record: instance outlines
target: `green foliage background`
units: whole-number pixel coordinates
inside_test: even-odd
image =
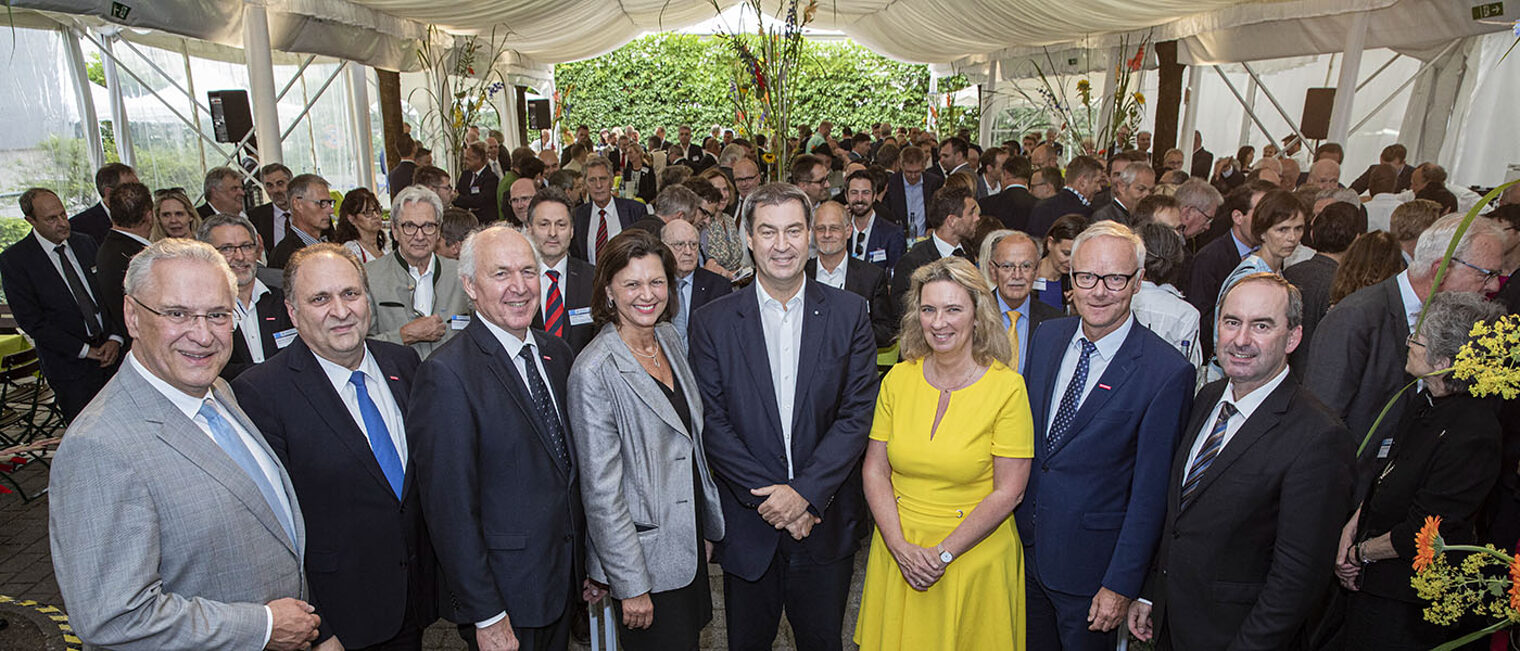
[[[659,125],[672,129],[683,122],[696,126],[699,134],[711,124],[730,125],[736,123],[729,88],[737,64],[730,45],[720,38],[678,34],[654,34],[637,39],[606,56],[555,66],[555,85],[563,94],[564,111],[560,128],[569,130],[582,123],[598,128],[632,124],[647,136]],[[794,123],[813,125],[826,118],[838,125],[867,130],[872,123],[886,121],[895,126],[923,126],[927,114],[928,66],[895,62],[850,42],[805,41],[801,76],[796,89],[798,101]]]

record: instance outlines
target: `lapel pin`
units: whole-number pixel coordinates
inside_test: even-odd
[[[542,359],[546,361],[552,361],[552,357],[545,355],[543,357],[542,355]]]
[[[1110,386],[1106,384],[1099,383],[1097,386],[1102,389],[1105,390],[1111,390]]]
[[[398,376],[387,376],[389,380],[399,382],[400,380]]]

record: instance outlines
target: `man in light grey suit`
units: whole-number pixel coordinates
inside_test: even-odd
[[[305,531],[302,513],[287,474],[218,374],[230,357],[235,279],[221,255],[206,243],[166,238],[132,259],[125,278],[124,323],[137,343],[120,370],[71,425],[53,463],[51,478],[50,541],[56,577],[73,627],[87,649],[301,649],[315,639],[320,618],[309,604],[303,566]]]
[[[364,265],[369,280],[372,320],[369,335],[374,339],[410,346],[424,359],[468,324],[471,315],[469,299],[459,280],[457,262],[434,254],[440,235],[443,202],[436,193],[422,185],[414,185],[399,192],[393,202],[392,234],[395,244],[395,251]]]

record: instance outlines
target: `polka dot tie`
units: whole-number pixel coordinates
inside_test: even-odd
[[[1091,355],[1096,349],[1095,345],[1084,338],[1079,339],[1082,350],[1073,376],[1064,392],[1055,418],[1048,432],[1046,440],[1046,450],[1047,454],[1053,451],[1057,445],[1068,432],[1074,420],[1088,376]]]
[[[530,343],[521,349],[519,355],[524,361],[530,396],[540,419],[549,435],[552,451],[558,460],[568,468],[571,464],[562,424],[549,393],[547,386],[539,372],[534,355],[534,347]]]

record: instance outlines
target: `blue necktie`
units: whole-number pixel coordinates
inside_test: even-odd
[[[673,324],[677,329],[683,340],[686,340],[690,310],[690,303],[687,288],[691,281],[690,277],[679,279],[677,295],[680,301],[679,308],[673,319]]]
[[[1181,488],[1179,505],[1183,510],[1189,505],[1193,494],[1200,482],[1201,477],[1222,449],[1229,419],[1238,411],[1230,402],[1222,402],[1219,414],[1209,435],[1189,469]]]
[[[1079,339],[1082,350],[1073,376],[1065,390],[1054,420],[1047,435],[1046,452],[1050,453],[1067,433],[1073,423],[1086,382],[1090,364],[1090,357],[1097,347],[1085,338]]]
[[[272,484],[240,437],[213,405],[213,398],[207,398],[203,403],[198,413],[207,423],[215,441],[255,484],[292,543],[296,541],[291,514],[283,507]]]
[[[397,450],[378,408],[371,398],[367,389],[363,371],[355,370],[350,377],[350,382],[355,388],[356,398],[366,431],[369,437],[373,453],[381,469],[397,498],[401,500],[404,477],[404,469]]]

